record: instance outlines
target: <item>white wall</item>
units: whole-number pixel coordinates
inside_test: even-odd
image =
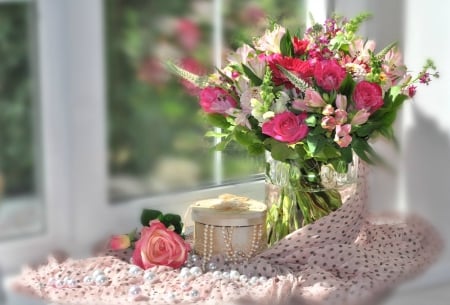
[[[401,153],[396,153],[384,143],[377,143],[377,148],[381,149],[389,160],[393,163],[398,171],[396,175],[387,173],[377,169],[372,171],[370,199],[372,210],[383,210],[387,209],[404,210],[422,215],[435,225],[441,233],[447,245],[450,244],[450,222],[450,91],[448,87],[450,83],[450,19],[447,14],[450,8],[450,2],[435,0],[410,0],[406,1],[396,0],[335,0],[335,11],[346,16],[353,16],[363,11],[373,12],[373,18],[362,29],[361,33],[376,40],[380,48],[393,41],[398,41],[404,53],[405,64],[413,71],[419,71],[426,58],[432,58],[440,70],[441,78],[432,82],[429,86],[420,86],[415,98],[407,102],[397,123],[397,133],[401,142]],[[450,249],[446,249],[439,263],[434,265],[427,274],[411,285],[415,286],[421,284],[450,280]]]

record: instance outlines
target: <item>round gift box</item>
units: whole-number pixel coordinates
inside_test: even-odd
[[[267,247],[267,241],[265,224],[266,216],[266,205],[261,202],[244,197],[237,196],[229,194],[224,194],[216,198],[199,201],[192,205],[192,218],[195,224],[194,229],[194,251],[208,260],[213,256],[223,254],[228,261],[239,261],[247,259],[259,253]]]

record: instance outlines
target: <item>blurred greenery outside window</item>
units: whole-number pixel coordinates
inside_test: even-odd
[[[0,239],[27,232],[34,232],[38,229],[42,219],[42,207],[38,205],[35,195],[37,193],[35,176],[36,172],[36,162],[35,128],[37,113],[36,100],[33,64],[35,25],[33,14],[34,3],[30,1],[12,2],[0,2],[0,143]]]
[[[196,96],[197,89],[169,74],[163,67],[164,60],[174,60],[194,73],[211,73],[213,69],[213,45],[214,21],[212,16],[214,1],[198,0],[169,0],[147,1],[105,0],[105,8],[108,136],[109,150],[109,193],[111,201],[117,201],[161,193],[212,186],[215,168],[212,140],[203,136],[209,128],[204,122]],[[304,27],[305,17],[303,1],[281,0],[242,1],[238,0],[224,0],[222,6],[223,38],[223,63],[228,49],[235,49],[245,42],[250,42],[254,37],[262,34],[270,21],[277,21],[295,32]],[[236,145],[230,145],[222,155],[221,170],[223,183],[229,183],[262,176],[264,165],[264,157],[251,157]]]

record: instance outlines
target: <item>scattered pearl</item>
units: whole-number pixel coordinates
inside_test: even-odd
[[[225,270],[222,274],[222,278],[225,279],[229,279],[230,277],[230,273],[226,271]]]
[[[213,271],[217,269],[217,265],[213,262],[209,262],[211,263],[208,263],[207,268],[208,270]]]
[[[267,281],[267,277],[263,276],[260,276],[262,277],[258,277],[260,278],[258,279],[260,283],[265,283]]]
[[[105,275],[100,274],[102,275],[98,275],[95,279],[95,281],[96,285],[101,286],[105,285],[106,283],[107,285],[108,279]]]
[[[72,288],[76,287],[77,285],[77,281],[73,279],[68,279],[65,283],[67,287]]]
[[[57,288],[62,288],[64,287],[64,283],[63,281],[58,279],[59,280],[55,280],[54,282],[54,286]]]
[[[156,276],[154,272],[148,270],[144,272],[144,277],[143,277],[145,281],[151,281],[155,280]]]
[[[257,276],[253,276],[252,278],[251,276],[249,283],[252,285],[256,285],[258,283],[259,279]]]
[[[240,275],[239,278],[239,280],[242,282],[247,282],[248,281],[248,277],[247,276],[243,274],[244,275]]]
[[[223,277],[222,276],[222,272],[218,270],[217,270],[213,272],[213,277],[218,279],[219,278]]]
[[[142,269],[137,266],[131,266],[128,271],[129,274],[136,276],[140,274],[142,270]]]
[[[189,268],[185,267],[183,267],[180,272],[179,276],[183,278],[185,278],[191,276],[191,273]]]
[[[193,290],[190,292],[190,296],[194,298],[195,298],[199,296],[199,291],[197,290]]]
[[[166,294],[166,297],[165,297],[168,302],[173,302],[175,300],[176,296],[173,292],[170,292]]]
[[[103,271],[99,269],[98,269],[94,271],[92,275],[93,278],[97,278],[98,276],[103,275],[103,276],[105,275]]]
[[[201,273],[203,273],[201,268],[197,266],[194,266],[196,267],[192,267],[190,270],[190,273],[195,276],[199,276],[203,274]]]
[[[138,286],[131,286],[129,290],[129,294],[133,296],[139,295],[141,292],[142,291],[140,287]]]
[[[55,279],[54,278],[50,278],[47,283],[48,286],[54,286],[55,284]]]
[[[236,270],[231,270],[229,274],[229,278],[233,280],[235,280],[239,279],[240,275],[240,273]]]
[[[194,263],[198,262],[200,259],[200,257],[198,255],[194,254],[190,257],[190,261]]]
[[[92,284],[94,280],[93,277],[89,276],[85,276],[83,280],[83,283],[86,284]]]

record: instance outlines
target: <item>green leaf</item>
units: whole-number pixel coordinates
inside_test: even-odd
[[[225,149],[231,141],[232,139],[230,135],[229,135],[216,145],[215,144],[214,149],[217,151],[221,151],[225,150]]]
[[[229,127],[230,127],[230,123],[227,121],[226,117],[220,114],[207,114],[206,117],[208,123],[214,126],[219,128],[226,129]]]
[[[293,160],[298,158],[299,156],[297,152],[292,148],[287,145],[289,144],[279,142],[271,138],[269,138],[264,141],[264,144],[268,147],[271,152],[273,159],[280,161],[286,162],[286,160],[291,159]]]
[[[142,225],[145,226],[149,226],[149,222],[152,220],[159,219],[157,218],[163,214],[160,211],[156,210],[148,209],[144,209],[141,214],[140,220]]]
[[[294,54],[294,47],[293,45],[291,36],[288,30],[287,30],[285,34],[283,36],[280,41],[280,50],[282,55],[292,57]]]
[[[160,215],[158,218],[167,228],[171,226],[171,224],[174,228],[174,231],[179,234],[181,234],[182,230],[182,225],[181,218],[179,215],[173,214],[167,213],[169,214]]]
[[[255,86],[260,86],[262,83],[262,79],[257,76],[249,67],[244,64],[242,64],[243,71],[245,74],[250,80],[253,84]]]
[[[306,141],[310,155],[314,157],[318,151],[319,152],[321,150],[325,142],[324,138],[320,135],[315,135],[311,133],[307,136],[307,137]]]
[[[314,115],[310,115],[309,117],[305,119],[305,121],[307,125],[307,126],[311,127],[315,127],[317,123],[317,119]]]
[[[392,43],[388,45],[379,52],[376,56],[381,59],[385,59],[384,58],[389,51],[397,45],[397,42],[392,42]]]
[[[234,137],[235,140],[240,144],[246,146],[248,146],[254,143],[261,143],[260,139],[252,132],[245,128],[246,127],[236,126],[233,133]]]
[[[247,147],[249,154],[254,155],[259,155],[265,152],[265,148],[263,144],[259,143],[253,143]]]
[[[340,159],[336,159],[331,162],[331,163],[336,172],[340,173],[342,174],[347,173],[348,169],[348,163],[345,161]]]
[[[346,95],[346,96],[350,96],[352,93],[356,83],[355,82],[352,77],[349,73],[347,73],[345,78],[340,87],[339,90],[340,93]]]
[[[228,136],[228,133],[222,133],[214,131],[210,130],[212,131],[208,131],[205,133],[205,137],[221,138],[224,137]]]

